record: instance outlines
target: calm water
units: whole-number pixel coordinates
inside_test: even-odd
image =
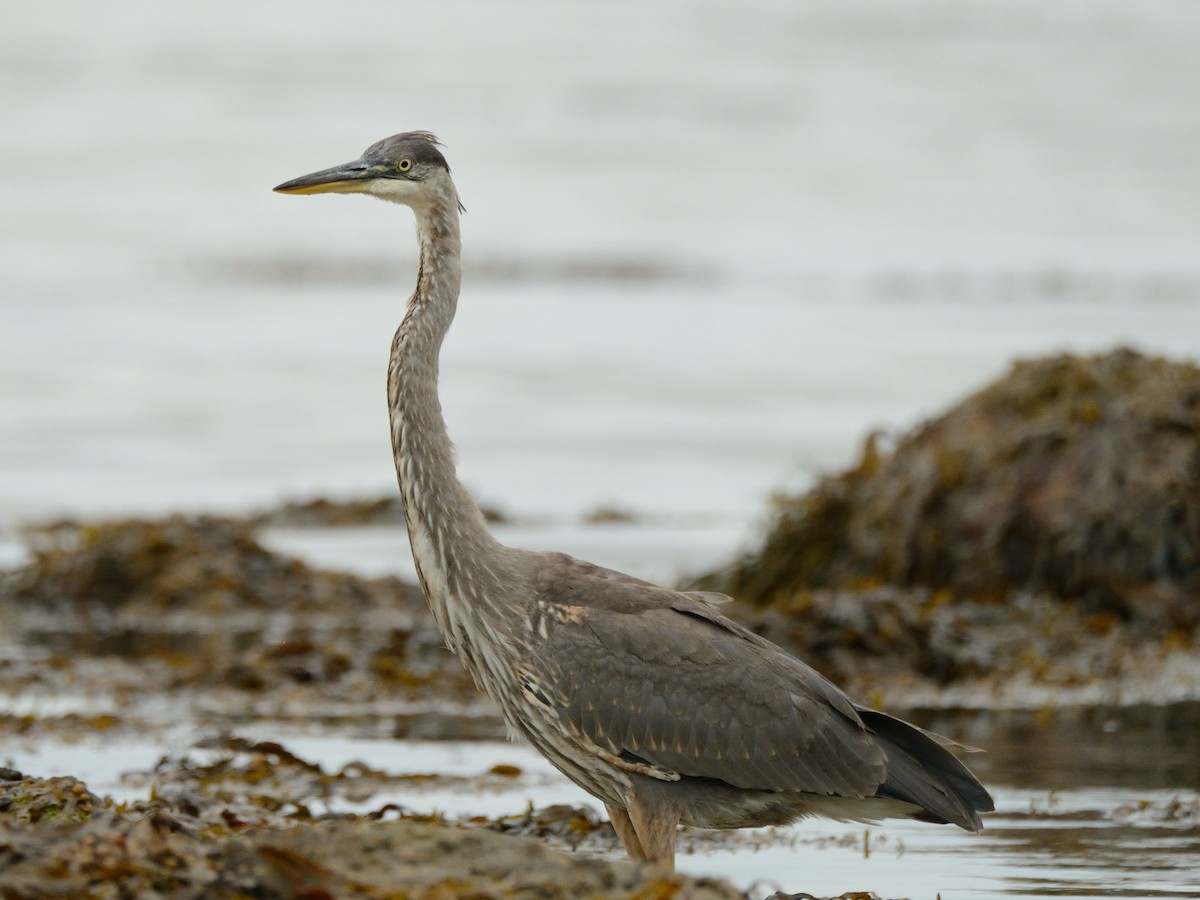
[[[756,895],[782,888],[825,895],[871,889],[884,897],[1199,897],[1200,881],[1200,705],[1194,703],[1155,708],[1097,708],[1036,713],[913,713],[918,721],[985,744],[989,753],[972,757],[971,764],[993,791],[998,804],[980,835],[901,820],[868,828],[810,819],[788,828],[749,833],[718,843],[685,833],[681,838],[680,870],[730,878]],[[485,741],[472,743],[393,741],[358,732],[302,734],[261,723],[237,729],[244,736],[283,741],[290,750],[333,771],[356,759],[386,772],[481,776],[498,763],[518,765],[524,774],[504,788],[406,786],[401,793],[377,793],[364,800],[326,799],[330,809],[363,812],[394,802],[413,812],[440,811],[451,817],[520,815],[529,801],[540,807],[556,803],[596,805],[526,747]],[[110,742],[105,746],[43,744],[0,755],[0,760],[31,772],[83,776],[94,790],[123,798],[145,798],[148,782],[134,774],[151,770],[165,751],[203,756],[180,737],[168,742]]]
[[[410,214],[356,197],[279,197],[268,190],[282,179],[351,158],[378,136],[416,126],[441,132],[465,201],[466,295],[443,364],[445,405],[467,482],[486,500],[518,515],[573,517],[605,502],[652,514],[703,514],[750,526],[769,491],[847,462],[870,427],[908,427],[1002,372],[1014,356],[1127,344],[1180,357],[1200,358],[1200,105],[1200,5],[1162,0],[915,2],[902,4],[657,2],[560,5],[549,0],[266,4],[56,0],[13,6],[0,33],[0,96],[7,116],[0,160],[0,524],[56,513],[252,506],[296,495],[390,491],[393,482],[382,405],[384,357],[413,271]]]
[[[916,2],[901,4],[660,2],[563,5],[549,0],[257,4],[50,1],[11,8],[0,34],[0,93],[6,119],[0,166],[0,561],[21,558],[2,530],[47,515],[247,508],[314,494],[369,494],[393,489],[382,396],[384,358],[413,267],[407,212],[351,198],[278,198],[270,185],[352,157],[378,136],[415,126],[441,132],[466,204],[467,293],[444,357],[444,397],[465,480],[481,499],[528,523],[520,539],[638,568],[663,580],[719,562],[757,534],[767,494],[848,462],[869,428],[907,428],[999,374],[1015,356],[1129,345],[1182,358],[1200,359],[1200,53],[1200,5],[1166,0]],[[982,838],[904,824],[877,830],[865,859],[859,829],[804,824],[798,846],[686,857],[683,867],[819,893],[872,888],[887,896],[1200,896],[1197,818],[1167,820],[1171,797],[1194,798],[1198,785],[1195,710],[1177,707],[965,722],[1003,807]],[[0,748],[0,755],[77,773],[109,759],[108,782],[138,757],[134,748]],[[306,548],[319,557],[340,539],[359,563],[390,571],[404,550],[355,534]],[[576,527],[579,516],[604,503],[643,513],[648,523],[622,535]],[[371,752],[404,770],[429,751],[377,742]],[[351,735],[320,735],[313,754],[333,760]],[[464,749],[506,755],[537,771],[519,749]],[[528,792],[548,803],[559,787]]]
[[[1012,896],[1200,897],[1200,701],[1166,705],[1046,707],[1002,711],[927,709],[908,713],[916,722],[986,751],[967,760],[998,800],[982,834],[899,821],[868,828],[813,819],[790,828],[719,841],[684,834],[680,867],[689,873],[721,875],[760,896],[781,888],[829,896],[850,890],[873,890],[884,897],[934,898]],[[469,743],[394,740],[392,734],[463,733],[450,710],[345,709],[333,698],[316,708],[284,704],[280,711],[260,710],[253,697],[146,698],[132,711],[119,698],[60,696],[42,688],[38,694],[0,695],[0,712],[48,716],[112,712],[138,728],[97,741],[7,735],[0,745],[0,764],[45,776],[68,774],[84,779],[94,791],[122,798],[146,798],[149,773],[164,755],[197,754],[196,740],[229,731],[246,738],[280,741],[293,752],[334,772],[355,759],[384,772],[482,775],[498,763],[516,764],[525,774],[501,788],[413,785],[355,800],[313,798],[309,806],[363,812],[394,802],[414,812],[441,811],[454,817],[519,815],[529,804],[596,804],[555,772],[530,749],[497,741],[503,730],[495,716],[481,718],[470,730],[491,739]],[[555,546],[650,577],[670,580],[672,564],[691,569],[698,559],[725,546],[731,537],[720,527],[631,524],[601,527],[504,528],[501,538],[528,546]],[[292,530],[268,531],[267,544],[321,564],[373,575],[406,571],[405,549],[398,529]]]

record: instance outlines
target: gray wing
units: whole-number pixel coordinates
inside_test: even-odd
[[[539,686],[564,724],[613,757],[687,777],[716,778],[741,788],[801,791],[852,797],[873,796],[886,775],[886,755],[844,694],[809,667],[720,614],[705,595],[675,592],[563,556],[547,556],[535,589],[539,603],[571,613],[549,616],[547,640],[535,650]]]

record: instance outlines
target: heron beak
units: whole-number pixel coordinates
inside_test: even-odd
[[[342,193],[364,192],[371,181],[382,176],[387,168],[378,161],[364,158],[349,163],[299,177],[283,183],[273,188],[275,192],[290,194],[311,194],[331,192]]]

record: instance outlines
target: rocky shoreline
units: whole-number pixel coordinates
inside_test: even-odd
[[[385,805],[357,814],[316,813],[312,799],[348,792],[365,799],[407,777],[360,765],[329,772],[275,743],[236,737],[246,722],[368,730],[394,738],[500,739],[502,722],[443,645],[418,588],[395,578],[369,579],[323,571],[264,549],[256,535],[263,525],[395,524],[397,504],[386,499],[350,504],[317,501],[239,519],[176,515],[158,521],[62,522],[26,531],[32,559],[0,577],[0,732],[27,743],[153,733],[164,721],[204,723],[208,758],[166,757],[143,777],[148,799],[123,805],[95,794],[78,779],[0,769],[0,898],[67,897],[743,897],[728,883],[657,873],[612,860],[618,848],[610,827],[587,808],[553,807],[516,816],[448,822]],[[1010,377],[884,449],[871,440],[858,464],[799,497],[778,500],[775,525],[760,551],[696,582],[737,596],[729,613],[806,660],[866,703],[899,711],[917,706],[1044,711],[1085,704],[1153,704],[1200,699],[1200,371],[1122,351],[1103,358],[1062,358],[1017,366]],[[84,704],[63,712],[52,701],[63,696]],[[494,770],[473,777],[503,780],[513,774]]]

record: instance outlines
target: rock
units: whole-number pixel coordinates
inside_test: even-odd
[[[236,609],[284,610],[363,609],[379,602],[380,587],[419,603],[417,592],[396,580],[374,583],[340,573],[316,571],[297,560],[273,553],[260,546],[247,522],[214,517],[174,515],[161,520],[129,520],[91,524],[64,523],[28,532],[35,557],[30,564],[7,575],[3,596],[41,606],[86,605],[103,610],[139,609],[161,613],[180,610],[220,613]]]
[[[1060,356],[1017,363],[1008,375],[897,441],[890,451],[873,435],[854,469],[822,480],[805,495],[778,501],[775,521],[762,550],[704,583],[762,607],[817,589],[853,590],[879,585],[949,592],[950,598],[997,602],[1019,593],[1050,595],[1076,605],[1086,613],[1111,613],[1126,621],[1144,621],[1158,630],[1193,629],[1200,621],[1200,367],[1118,350],[1098,357]]]
[[[88,819],[94,811],[104,807],[104,801],[89,791],[84,783],[72,777],[60,777],[45,779],[26,777],[10,769],[0,769],[0,823],[33,824],[56,824],[78,822]]]
[[[732,900],[745,896],[723,881],[662,873],[626,862],[562,853],[531,840],[477,828],[462,828],[410,820],[374,821],[367,818],[328,818],[273,826],[249,825],[230,815],[216,822],[161,803],[124,812],[105,807],[80,820],[50,826],[45,818],[23,821],[0,812],[0,895],[9,900],[55,897],[70,898],[201,897],[217,900],[247,897],[286,900],[299,897],[376,898],[406,897],[435,899],[464,897],[625,898],[633,896],[698,900]],[[74,787],[60,784],[74,779],[25,780],[24,795],[76,794]]]

